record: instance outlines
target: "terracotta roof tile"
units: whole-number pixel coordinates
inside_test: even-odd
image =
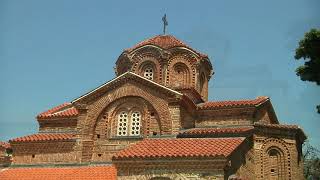
[[[189,98],[194,104],[198,104],[204,102],[204,101],[199,93],[192,87],[180,87],[176,88],[172,88],[180,92]]]
[[[39,119],[55,118],[58,117],[73,117],[78,115],[78,113],[77,109],[71,106],[71,103],[65,103],[39,114],[37,117]],[[71,107],[68,107],[69,106]]]
[[[47,141],[64,140],[69,140],[73,139],[74,135],[75,134],[59,133],[40,133],[38,134],[34,134],[21,137],[16,138],[9,141],[10,142],[28,142],[33,141],[31,142],[38,141]]]
[[[291,130],[301,133],[301,134],[304,141],[307,137],[307,136],[304,131],[300,127],[296,125],[280,124],[268,124],[259,122],[255,122],[254,125],[255,128],[268,128],[272,129],[287,130]]]
[[[198,157],[214,157],[219,156],[226,157],[230,155],[235,149],[237,147],[243,142],[244,138],[205,138],[201,139],[191,138],[185,138],[181,139],[146,139],[119,152],[113,157],[114,160],[118,160],[134,158],[134,159],[139,158],[155,159],[162,158],[178,158],[189,157],[193,158]]]
[[[36,168],[38,167],[28,168],[14,168],[4,169],[0,170],[0,179],[7,180],[15,180],[19,179],[28,180],[75,180],[73,179],[80,180],[117,180],[117,172],[115,166],[87,166],[83,167],[81,166],[79,167],[42,167]]]
[[[11,148],[11,147],[10,143],[6,142],[4,142],[0,141],[0,147],[2,147],[6,149]]]
[[[178,137],[188,137],[203,136],[212,135],[231,134],[238,134],[247,133],[254,129],[253,128],[251,125],[251,127],[247,126],[249,127],[231,127],[213,128],[195,128],[186,130],[179,133]]]
[[[265,102],[270,99],[267,97],[264,96],[260,97],[255,98],[257,99],[249,100],[244,100],[226,101],[211,101],[199,104],[198,107],[198,109],[214,109],[218,108],[233,107],[248,107],[252,106],[252,107],[256,106]]]
[[[187,45],[183,42],[171,35],[157,35],[157,36],[147,39],[137,44],[133,47],[125,50],[129,52],[130,52],[141,47],[148,45],[154,45],[159,47],[163,49],[169,49],[175,47],[185,47],[192,50],[193,51],[199,55],[203,57],[207,57],[207,55],[200,53],[194,50]]]
[[[296,130],[300,129],[300,127],[296,125],[280,124],[269,124],[256,122],[255,124],[254,122],[254,126],[257,127],[266,127],[271,128],[286,129],[292,129]]]

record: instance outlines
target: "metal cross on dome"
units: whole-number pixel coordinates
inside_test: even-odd
[[[167,33],[166,32],[166,26],[168,26],[168,23],[166,18],[166,14],[164,14],[163,18],[162,16],[163,25],[164,23],[163,30],[163,34]]]

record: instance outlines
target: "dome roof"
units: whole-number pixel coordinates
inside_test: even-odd
[[[184,47],[189,49],[193,51],[197,54],[204,57],[207,57],[207,55],[200,53],[191,48],[183,42],[171,35],[158,35],[151,38],[145,40],[137,44],[131,48],[125,50],[125,51],[130,52],[134,51],[134,50],[147,45],[152,45],[157,46],[163,49],[170,49],[176,47]]]

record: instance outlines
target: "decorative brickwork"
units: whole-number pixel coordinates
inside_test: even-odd
[[[115,69],[117,77],[72,101],[55,107],[38,115],[39,133],[14,139],[10,141],[13,152],[12,165],[17,166],[56,166],[67,165],[73,167],[67,168],[31,168],[30,170],[19,168],[0,171],[0,178],[24,177],[48,179],[88,179],[92,178],[131,179],[161,180],[178,179],[245,179],[249,180],[260,179],[303,179],[302,144],[306,140],[306,135],[297,125],[280,125],[271,103],[270,98],[262,96],[252,100],[208,101],[208,83],[213,73],[213,68],[207,56],[194,50],[181,41],[170,35],[159,35],[139,43],[135,46],[124,51],[117,60]],[[0,165],[6,152],[2,147],[0,151]],[[112,164],[115,166],[89,166],[95,164]]]

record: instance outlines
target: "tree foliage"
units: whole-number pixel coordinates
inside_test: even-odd
[[[296,74],[301,77],[299,78],[303,81],[307,81],[314,82],[318,85],[320,85],[320,29],[311,29],[310,31],[306,33],[303,39],[299,42],[299,46],[296,50],[295,57],[296,60],[304,59],[304,65],[301,66],[296,69]],[[317,108],[318,109],[318,113],[320,113],[320,105],[318,105]]]
[[[320,151],[316,148],[312,146],[311,146],[308,142],[304,144],[303,151],[304,169],[304,176],[307,180],[312,179],[310,180],[316,179],[320,179]]]

